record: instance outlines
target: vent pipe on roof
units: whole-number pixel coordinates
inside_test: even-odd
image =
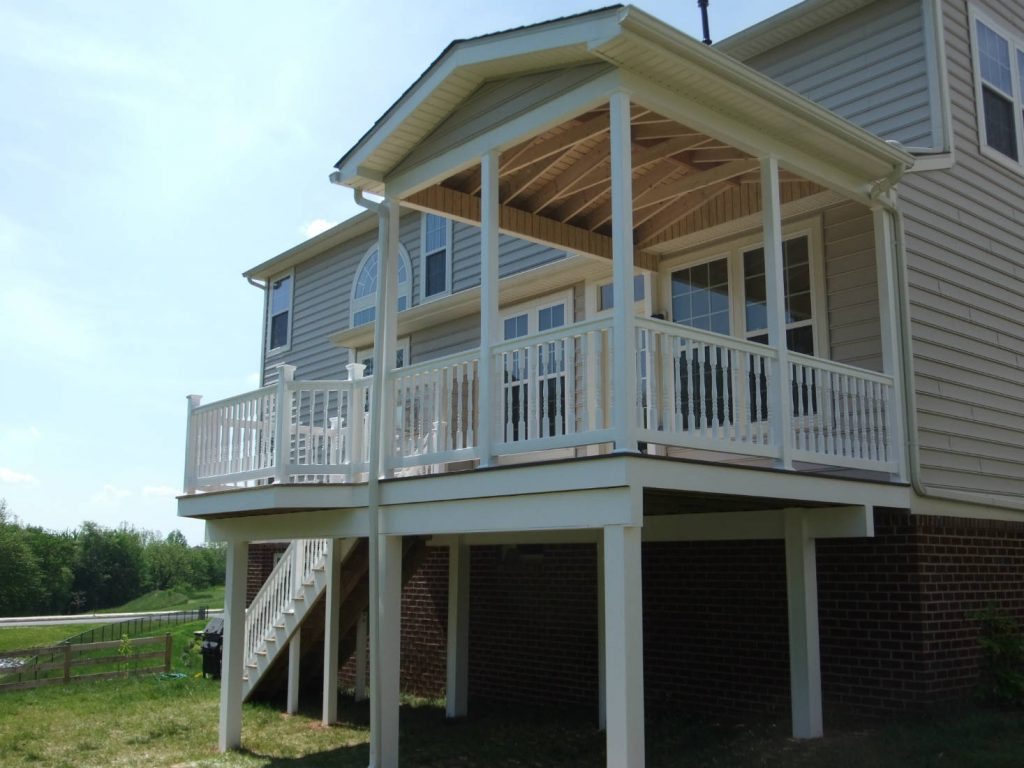
[[[698,5],[701,11],[703,34],[703,43],[710,46],[712,43],[710,36],[708,10],[709,0],[698,0]]]

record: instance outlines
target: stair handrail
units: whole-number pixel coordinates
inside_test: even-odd
[[[246,610],[245,627],[245,662],[249,663],[264,646],[279,618],[294,605],[295,596],[302,590],[304,584],[312,579],[312,572],[317,566],[321,566],[327,551],[327,539],[303,539],[293,541],[283,553],[270,574]]]

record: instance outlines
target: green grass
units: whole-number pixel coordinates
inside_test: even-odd
[[[266,705],[245,705],[242,751],[221,755],[216,752],[218,682],[191,676],[183,679],[136,678],[0,695],[0,752],[4,766],[195,766],[287,768],[292,766],[364,768],[368,760],[367,705],[343,701],[339,709],[341,724],[323,729],[316,706],[290,717]],[[1016,768],[1024,764],[1024,718],[1020,712],[968,710],[894,719],[882,724],[827,722],[828,737],[807,743],[788,739],[788,723],[704,721],[682,715],[650,715],[647,734],[648,765],[652,768],[767,768],[810,768],[824,765],[833,768]],[[473,706],[470,718],[448,723],[438,703],[407,699],[402,708],[402,765],[435,768],[509,768],[526,766],[560,768],[604,765],[604,735],[596,730],[589,713]]]
[[[153,591],[132,600],[120,606],[104,609],[97,612],[102,613],[118,613],[152,611],[173,611],[188,610],[201,607],[216,609],[222,608],[224,603],[224,586],[220,585],[199,590],[185,591],[177,589]]]
[[[55,625],[36,627],[0,627],[0,651],[14,650],[55,645],[70,636],[97,626],[93,624],[71,624],[67,625]]]

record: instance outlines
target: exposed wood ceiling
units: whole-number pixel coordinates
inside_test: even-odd
[[[757,159],[717,139],[634,104],[631,129],[633,174],[634,238],[639,265],[646,261],[642,251],[691,233],[695,227],[708,226],[749,214],[760,209],[760,171]],[[570,248],[570,243],[587,244],[583,251],[610,257],[611,218],[609,118],[607,106],[583,114],[500,153],[500,191],[502,228],[536,240],[556,235],[550,242]],[[406,203],[468,220],[479,220],[480,169],[475,167],[453,175],[436,186],[413,195]],[[824,188],[783,171],[780,193],[784,204],[822,192]]]

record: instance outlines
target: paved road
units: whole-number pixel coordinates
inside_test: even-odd
[[[123,613],[109,613],[47,616],[0,618],[0,628],[82,624],[110,623],[129,619],[166,614],[174,611],[149,611],[147,612]],[[207,616],[222,615],[223,609],[208,609]]]

